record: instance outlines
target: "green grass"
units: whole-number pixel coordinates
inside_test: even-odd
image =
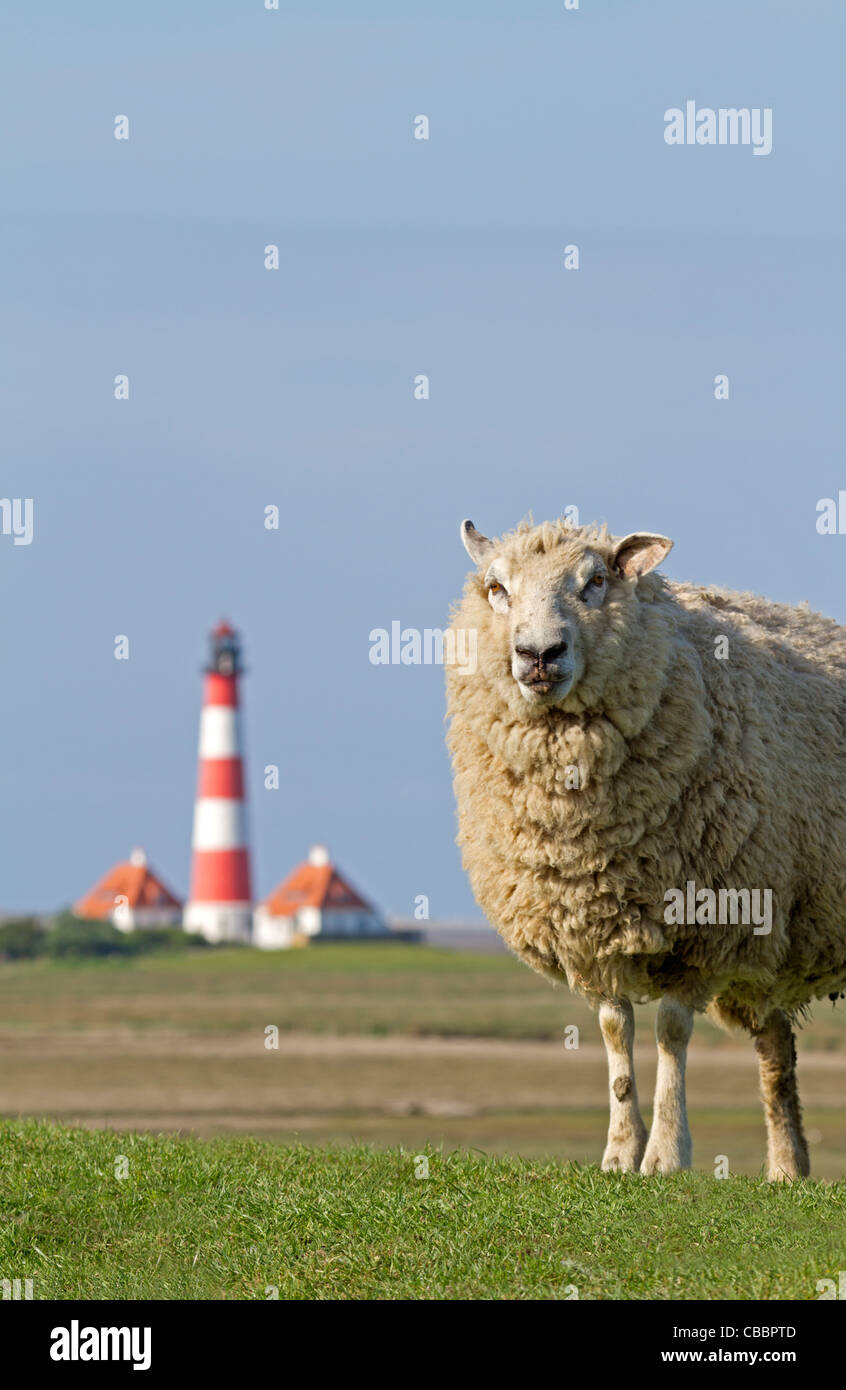
[[[758,1179],[736,1177],[721,1181],[693,1172],[661,1180],[603,1174],[596,1169],[468,1153],[428,1151],[429,1178],[415,1177],[415,1154],[398,1150],[282,1148],[251,1140],[200,1141],[159,1135],[101,1133],[27,1122],[0,1125],[0,1278],[32,1278],[34,1298],[266,1299],[270,1285],[281,1299],[562,1299],[577,1289],[579,1299],[816,1299],[816,1282],[846,1267],[846,1183],[773,1187]],[[128,1176],[114,1176],[119,1155],[128,1158]]]
[[[247,949],[176,953],[126,960],[16,962],[0,966],[0,1023],[1,1027],[75,1028],[114,1025],[141,1029],[166,1025],[221,1032],[239,1032],[255,1026],[258,1017],[277,1023],[281,1030],[317,1033],[453,1035],[546,1038],[562,1036],[562,1011],[571,1000],[567,989],[556,989],[510,957],[476,955],[423,946],[334,943],[292,951],[269,952]],[[573,999],[581,1020],[598,1035],[590,1010]]]
[[[330,943],[298,950],[266,952],[248,948],[176,952],[123,960],[43,960],[0,963],[0,1029],[39,1032],[116,1026],[140,1030],[168,1027],[221,1034],[243,1032],[272,1020],[282,1031],[341,1034],[490,1037],[560,1041],[565,1024],[578,1024],[583,1042],[601,1042],[596,1015],[564,986],[554,986],[509,955],[482,955],[423,945]],[[813,1021],[799,1031],[799,1050],[846,1051],[846,1005],[814,1004]],[[696,1018],[696,1045],[718,1048],[737,1041],[704,1017]],[[654,1027],[655,1004],[638,1010],[638,1033],[649,1035]]]

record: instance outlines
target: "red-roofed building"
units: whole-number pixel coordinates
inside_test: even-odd
[[[353,939],[389,935],[389,929],[381,912],[353,888],[332,863],[324,845],[312,846],[307,860],[298,866],[257,908],[254,915],[253,944],[266,949],[284,948],[316,936]]]
[[[147,864],[146,854],[140,849],[134,849],[129,860],[115,866],[82,898],[73,907],[74,914],[81,919],[109,919],[119,930],[130,931],[141,928],[181,924],[182,904],[167,888]]]

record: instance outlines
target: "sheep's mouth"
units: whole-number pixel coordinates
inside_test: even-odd
[[[531,704],[548,704],[556,702],[565,697],[569,692],[573,683],[572,672],[562,676],[555,676],[548,674],[531,679],[518,679],[517,683],[523,697]]]

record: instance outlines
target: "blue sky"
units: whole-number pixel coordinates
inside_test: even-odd
[[[2,113],[6,137],[3,220],[6,351],[2,496],[34,497],[35,536],[28,548],[1,537],[5,805],[0,909],[50,908],[73,898],[138,843],[179,893],[187,891],[204,634],[224,612],[242,629],[246,648],[245,716],[256,887],[265,894],[316,839],[389,911],[408,915],[424,893],[434,915],[475,912],[454,844],[454,811],[443,737],[442,671],[431,667],[374,667],[367,658],[372,627],[442,625],[467,569],[456,531],[464,515],[493,535],[526,515],[556,516],[569,504],[615,530],[656,529],[676,539],[666,573],[810,603],[846,623],[845,537],[817,535],[815,503],[844,487],[842,9],[829,3],[600,4],[388,3],[162,3],[15,6],[6,19]],[[691,99],[701,106],[772,107],[774,149],[667,147],[662,113]],[[412,118],[424,112],[432,125],[428,143],[412,139]],[[580,271],[562,270],[563,246],[580,245]],[[281,790],[264,791],[262,768],[279,764]],[[114,401],[113,377],[130,375],[130,401]],[[280,271],[263,269],[265,244],[280,245]],[[117,633],[130,636],[131,661],[113,660]],[[430,376],[431,400],[414,401],[411,381]],[[729,374],[730,400],[714,401],[715,374]],[[112,138],[116,114],[130,116],[130,141]],[[263,508],[280,506],[280,531],[263,529]]]

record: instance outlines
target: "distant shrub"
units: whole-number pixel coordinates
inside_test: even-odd
[[[186,932],[177,926],[163,926],[152,928],[144,928],[134,931],[129,938],[133,944],[135,953],[140,954],[154,951],[169,950],[181,950],[197,948],[210,948],[210,943],[198,933]]]
[[[134,957],[150,953],[211,949],[211,943],[198,934],[186,932],[175,926],[142,928],[129,932],[120,931],[109,921],[77,918],[69,908],[58,912],[46,927],[33,917],[16,918],[0,924],[0,962],[19,959],[32,959],[45,956],[58,959],[102,957]]]
[[[160,951],[178,951],[187,949],[208,947],[209,943],[202,937],[173,926],[141,928],[128,932],[120,931],[108,921],[80,919],[66,909],[55,916],[50,930],[46,935],[46,953],[55,958],[94,957],[132,957]]]
[[[46,946],[47,954],[53,958],[116,956],[129,956],[136,953],[131,938],[116,928],[110,922],[79,919],[67,911],[57,915],[47,935]]]
[[[26,917],[7,921],[0,926],[0,959],[10,960],[34,958],[44,954],[47,934],[46,930],[35,918]]]

